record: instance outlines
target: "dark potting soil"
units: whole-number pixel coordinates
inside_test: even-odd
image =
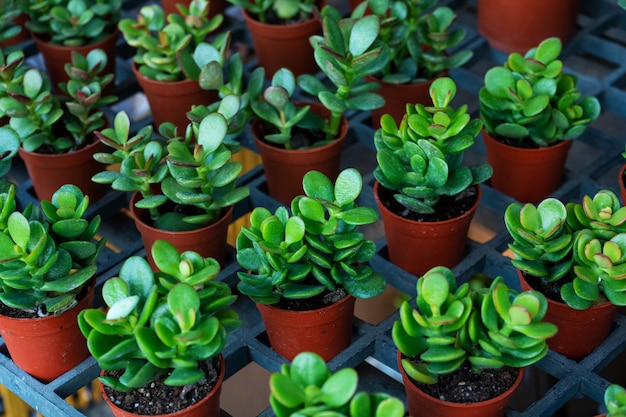
[[[110,401],[120,408],[139,415],[154,415],[169,414],[182,410],[195,404],[207,396],[217,383],[220,372],[220,362],[218,357],[199,363],[199,368],[205,373],[206,377],[200,381],[192,385],[176,387],[165,385],[163,382],[167,375],[162,376],[145,387],[132,390],[126,393],[119,392],[107,386],[103,387]],[[118,378],[124,371],[106,371],[105,375]]]
[[[458,403],[476,403],[494,398],[508,390],[514,383],[520,371],[518,368],[505,367],[494,369],[485,369],[478,373],[472,372],[469,363],[467,362],[456,371],[450,374],[440,375],[437,383],[432,385],[420,383],[413,380],[413,382],[418,388],[432,397],[439,399],[443,401]]]
[[[385,207],[394,213],[410,220],[428,222],[445,221],[460,216],[469,210],[475,203],[478,197],[477,187],[473,186],[454,196],[441,196],[434,208],[435,212],[431,214],[417,213],[408,209],[395,200],[393,196],[397,192],[378,186],[379,198]]]
[[[345,289],[340,288],[332,292],[326,291],[314,297],[303,299],[289,299],[283,298],[277,303],[273,304],[273,306],[284,310],[297,311],[307,311],[322,308],[340,301],[348,295]]]
[[[566,277],[562,279],[555,282],[549,282],[538,277],[533,276],[522,272],[523,277],[530,286],[537,291],[541,293],[547,298],[553,301],[563,303],[563,300],[560,294],[560,290],[562,285],[573,280]]]
[[[18,319],[38,318],[42,318],[46,317],[51,314],[47,312],[45,306],[41,305],[31,310],[26,310],[13,308],[8,306],[1,302],[0,303],[0,315],[7,317]],[[86,295],[89,289],[89,286],[84,286],[76,300],[79,301]]]
[[[530,137],[527,137],[519,139],[514,139],[508,138],[501,136],[495,135],[491,135],[494,139],[506,145],[514,147],[529,149],[536,149],[540,148],[538,144],[533,141]]]
[[[320,130],[299,128],[295,126],[292,130],[292,136],[290,140],[290,146],[292,150],[305,149],[322,146],[327,143],[325,133]],[[274,127],[263,124],[261,127],[261,137],[265,137],[267,135],[277,133],[277,131]],[[263,139],[264,142],[271,146],[283,148],[283,145],[276,144]]]

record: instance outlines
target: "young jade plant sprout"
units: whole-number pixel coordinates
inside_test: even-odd
[[[472,146],[482,127],[481,119],[472,119],[467,112],[467,105],[463,105],[457,109],[451,108],[450,103],[456,95],[456,85],[452,79],[445,77],[435,79],[429,90],[433,105],[428,107],[422,104],[408,105],[406,114],[398,127],[393,117],[387,114],[381,118],[381,128],[376,131],[374,141],[377,151],[378,166],[374,170],[375,179],[385,188],[395,191],[394,198],[405,207],[417,213],[434,213],[439,199],[443,196],[454,196],[474,185],[482,183],[491,177],[493,170],[488,164],[478,164],[470,167],[463,165],[463,152]]]
[[[82,289],[95,276],[97,268],[95,262],[106,241],[101,238],[97,243],[94,238],[101,223],[99,215],[88,221],[85,217],[89,202],[78,187],[68,184],[61,187],[54,193],[50,201],[46,200],[41,201],[41,206],[30,204],[22,211],[17,211],[16,188],[12,183],[7,192],[0,194],[0,301],[9,307],[34,312],[41,316],[52,314],[58,315],[75,306]]]
[[[374,255],[376,250],[374,243],[357,230],[359,226],[374,223],[378,217],[376,211],[369,207],[358,207],[356,201],[362,187],[362,179],[357,169],[349,168],[340,173],[334,185],[322,172],[311,171],[304,175],[303,182],[305,194],[294,198],[291,204],[291,215],[286,207],[280,206],[273,214],[264,207],[255,207],[250,216],[250,226],[243,226],[237,240],[237,262],[248,272],[239,272],[238,289],[258,303],[273,304],[284,298],[297,299],[308,298],[342,287],[350,294],[358,298],[371,298],[383,292],[386,285],[384,278],[366,264]]]
[[[164,381],[166,385],[181,386],[195,383],[206,377],[197,364],[219,355],[224,349],[228,334],[240,325],[237,313],[229,307],[237,300],[226,283],[215,280],[220,270],[219,263],[212,258],[205,258],[192,251],[179,253],[174,246],[164,240],[157,240],[151,249],[158,271],[154,273],[145,258],[131,255],[123,264],[118,276],[108,279],[103,286],[103,298],[109,309],[105,312],[100,309],[86,309],[79,314],[78,321],[82,332],[87,339],[88,348],[104,371],[124,370],[119,379],[105,374],[99,378],[103,384],[122,392],[145,386],[162,375],[170,373]]]
[[[395,322],[392,331],[393,341],[404,356],[401,363],[407,374],[416,381],[427,384],[436,384],[439,375],[452,373],[468,362],[476,373],[485,368],[499,368],[505,366],[520,368],[535,363],[545,356],[549,350],[545,340],[557,332],[556,326],[542,321],[547,310],[547,301],[541,293],[534,291],[518,292],[507,287],[502,277],[497,277],[487,286],[481,276],[459,285],[453,272],[448,268],[439,266],[433,268],[417,280],[416,310],[412,308],[407,300],[403,302],[400,309],[400,320]]]
[[[232,148],[237,146],[229,136],[229,121],[241,110],[241,101],[238,96],[229,96],[221,100],[218,110],[208,114],[198,123],[190,123],[183,137],[178,137],[172,123],[164,123],[159,127],[163,138],[154,137],[152,127],[146,125],[134,135],[131,134],[130,117],[123,111],[119,112],[114,119],[114,126],[95,133],[100,140],[113,149],[113,153],[99,153],[93,156],[98,161],[107,164],[120,164],[120,171],[107,170],[93,176],[93,182],[110,184],[113,189],[121,191],[135,191],[141,193],[143,198],[136,203],[136,207],[148,210],[157,229],[176,231],[196,229],[218,221],[224,208],[229,207],[247,197],[249,193],[248,187],[237,185],[237,178],[242,169],[241,163],[232,160]],[[171,203],[195,207],[198,212],[194,215],[185,214],[171,208]],[[155,186],[160,186],[160,192],[155,191]]]
[[[484,86],[479,90],[480,111],[487,133],[519,142],[529,137],[537,148],[553,145],[563,140],[575,139],[585,131],[587,126],[599,116],[601,107],[598,99],[594,97],[583,97],[578,87],[578,79],[575,75],[563,73],[563,62],[558,59],[562,50],[562,44],[560,38],[547,38],[535,48],[531,48],[523,57],[520,53],[511,53],[503,66],[497,66],[487,71],[484,80]]]
[[[243,0],[229,0],[230,3],[245,9],[255,16],[258,21],[262,23],[271,24],[282,22],[297,22],[306,20],[313,16],[313,8],[318,2],[314,0],[261,0],[257,1]]]
[[[619,198],[611,190],[600,190],[593,197],[585,195],[580,203],[570,203],[566,205],[554,198],[546,198],[536,206],[531,204],[511,203],[505,212],[505,224],[513,240],[509,247],[514,253],[513,265],[523,272],[547,282],[554,283],[561,281],[560,295],[564,302],[574,309],[586,309],[599,302],[603,295],[614,305],[626,305],[626,286],[623,281],[626,275],[626,207],[622,207]]]
[[[333,373],[319,355],[309,352],[304,352],[297,355],[291,364],[283,364],[280,371],[272,374],[270,378],[270,404],[277,417],[301,416],[356,417],[401,417],[405,415],[404,405],[401,400],[383,392],[369,393],[362,391],[357,392],[358,384],[358,374],[353,368],[343,368]]]

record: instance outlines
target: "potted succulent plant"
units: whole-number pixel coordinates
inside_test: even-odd
[[[522,288],[532,288],[545,294],[549,304],[546,320],[559,325],[559,334],[549,341],[550,348],[571,358],[580,359],[593,351],[608,335],[617,306],[626,305],[626,295],[623,279],[624,262],[622,254],[626,252],[626,208],[622,207],[615,193],[609,190],[601,190],[592,197],[584,196],[581,203],[564,203],[554,198],[546,198],[537,205],[516,203],[509,204],[505,213],[505,225],[513,241],[509,246],[513,254],[512,264],[517,268]],[[582,331],[586,334],[584,340],[573,342]]]
[[[229,121],[240,110],[241,102],[238,96],[231,95],[221,101],[217,111],[206,115],[199,123],[190,123],[184,137],[177,136],[175,127],[170,123],[165,123],[160,126],[161,137],[155,136],[151,125],[145,126],[133,135],[128,114],[122,110],[116,114],[113,127],[96,133],[100,140],[111,148],[113,152],[95,154],[94,159],[105,164],[120,164],[119,170],[104,170],[91,179],[97,183],[110,184],[116,191],[133,192],[130,209],[147,251],[149,262],[154,266],[149,250],[155,240],[162,239],[174,244],[180,250],[195,250],[203,256],[211,256],[221,262],[225,256],[226,238],[234,205],[247,197],[250,190],[245,186],[238,186],[237,179],[242,169],[241,163],[232,160],[232,154],[239,144],[228,137]]]
[[[221,33],[210,43],[207,39],[208,35],[217,29],[223,20],[223,14],[218,14],[210,18],[208,16],[210,4],[208,0],[192,0],[188,7],[183,8],[184,14],[171,13],[166,15],[159,4],[149,4],[141,7],[136,19],[124,18],[119,23],[119,28],[126,42],[136,49],[131,65],[136,78],[147,97],[151,109],[154,125],[158,126],[165,122],[171,122],[183,131],[188,122],[186,113],[191,110],[192,105],[208,105],[219,100],[216,92],[204,91],[201,87],[199,81],[203,67],[208,63],[214,61],[223,62],[228,52],[230,40],[230,32]]]
[[[139,415],[208,416],[220,416],[219,396],[225,373],[225,362],[221,354],[227,341],[228,334],[240,325],[237,313],[230,307],[236,299],[227,284],[216,280],[221,268],[214,258],[205,258],[193,251],[180,252],[167,241],[157,240],[151,248],[152,256],[158,269],[154,273],[145,258],[132,256],[125,260],[119,272],[119,276],[107,279],[101,291],[108,310],[86,309],[79,314],[78,321],[91,353],[103,370],[100,378],[103,394],[115,416]],[[149,397],[163,401],[140,401],[137,397],[145,397],[145,390],[154,390]]]
[[[24,0],[8,0],[1,3],[0,6],[0,47],[10,47],[26,41],[30,38],[30,33],[25,29],[24,25],[27,18],[27,15],[21,12],[24,6]]]
[[[320,20],[315,17],[314,8],[323,6],[319,0],[298,0],[294,1],[284,0],[227,0],[232,4],[241,8],[246,25],[250,33],[258,66],[263,67],[270,78],[279,68],[288,68],[297,75],[318,71],[309,41],[309,37],[321,34],[322,30]]]
[[[423,104],[407,105],[407,112],[399,126],[389,114],[381,117],[381,128],[376,131],[374,141],[377,151],[377,166],[374,171],[375,182],[374,193],[383,221],[390,261],[415,275],[421,275],[434,266],[440,265],[452,267],[462,259],[470,223],[477,208],[481,195],[480,183],[490,178],[492,171],[489,164],[463,165],[463,152],[472,146],[482,126],[480,119],[472,119],[467,112],[467,104],[455,109],[450,104],[456,94],[456,84],[450,78],[442,77],[435,80],[430,87],[432,106]]]
[[[121,15],[121,0],[51,0],[42,2],[35,2],[27,1],[23,3],[23,12],[28,15],[28,21],[24,24],[31,32],[37,47],[43,56],[46,68],[54,89],[59,83],[68,81],[68,76],[65,70],[65,64],[72,61],[72,50],[86,56],[93,49],[101,49],[106,52],[107,62],[103,73],[113,75],[113,81],[106,94],[111,95],[115,93],[115,70],[116,46],[118,34],[117,25]]]
[[[490,417],[503,416],[510,396],[521,381],[525,367],[534,364],[546,355],[549,349],[545,341],[557,332],[556,326],[543,320],[547,310],[547,299],[538,291],[526,291],[519,293],[506,285],[500,276],[491,281],[483,275],[478,275],[460,285],[450,268],[436,266],[419,278],[416,287],[415,309],[406,300],[401,305],[399,319],[394,324],[391,337],[398,348],[398,363],[406,389],[410,415],[445,417],[472,415]],[[454,376],[460,376],[465,383],[447,386]],[[487,375],[491,375],[489,384],[484,382]]]
[[[604,395],[604,404],[608,412],[597,417],[622,417],[626,416],[626,391],[621,385],[615,384],[611,384],[606,388]]]
[[[379,74],[374,74],[375,80],[381,84],[379,92],[385,99],[385,106],[372,111],[373,125],[379,127],[380,117],[384,114],[390,114],[399,124],[405,112],[407,103],[429,104],[429,86],[435,78],[448,75],[450,69],[460,67],[472,58],[473,53],[470,49],[451,52],[465,40],[466,30],[462,28],[452,29],[457,16],[451,8],[444,6],[436,7],[438,0],[422,0],[418,1],[398,0],[368,0],[369,8],[381,21],[380,39],[389,46],[391,59]]]
[[[489,164],[495,168],[491,186],[522,202],[537,203],[559,187],[562,181],[563,171],[572,140],[583,134],[587,126],[600,115],[600,104],[596,97],[583,97],[578,88],[577,76],[563,72],[563,63],[559,58],[562,48],[561,39],[549,37],[523,56],[516,52],[510,54],[504,65],[490,68],[484,76],[484,85],[479,91],[480,112],[484,125],[483,135]]]
[[[345,368],[332,372],[324,361],[319,355],[309,352],[304,352],[297,355],[291,364],[283,364],[280,371],[273,373],[270,377],[270,404],[277,417],[288,417],[298,413],[305,415],[309,413],[326,413],[339,417],[404,417],[405,413],[404,405],[401,400],[386,393],[382,392],[369,393],[364,391],[357,392],[358,384],[358,374],[353,368]]]
[[[14,362],[28,373],[44,382],[49,382],[76,366],[88,357],[89,353],[76,323],[76,318],[80,311],[93,305],[95,284],[96,260],[106,240],[95,241],[94,237],[100,225],[100,216],[94,216],[90,221],[84,217],[90,201],[76,186],[67,184],[59,188],[53,195],[51,200],[41,200],[41,206],[30,203],[21,211],[17,210],[16,189],[14,185],[0,195],[0,333]]]
[[[50,199],[54,191],[67,182],[68,170],[73,170],[73,182],[94,201],[104,195],[106,188],[91,182],[90,178],[98,169],[92,158],[93,153],[104,149],[92,132],[108,123],[101,108],[118,100],[113,96],[104,96],[104,89],[114,80],[111,74],[102,75],[108,58],[102,50],[94,49],[86,57],[77,52],[72,53],[72,62],[66,64],[65,69],[70,81],[58,85],[62,94],[53,94],[50,80],[45,73],[26,64],[22,50],[13,52],[2,60],[8,64],[2,67],[2,85],[0,89],[0,117],[8,117],[9,121],[3,133],[5,137],[12,136],[20,141],[19,155],[24,161],[38,199]]]
[[[19,138],[15,137],[11,132],[7,134],[7,129],[0,129],[0,193],[6,193],[12,183],[6,178],[10,171],[13,157],[18,154],[20,143]]]
[[[264,322],[271,346],[275,351],[291,360],[301,351],[313,351],[328,360],[343,350],[350,342],[355,298],[371,298],[384,292],[386,281],[366,263],[375,255],[375,245],[358,231],[359,226],[373,223],[378,217],[373,208],[357,206],[356,202],[362,187],[362,179],[357,169],[349,168],[340,173],[335,183],[319,171],[311,171],[304,176],[303,184],[306,195],[297,196],[291,203],[291,215],[285,206],[281,206],[273,213],[263,207],[257,207],[250,213],[250,226],[243,226],[237,238],[237,261],[244,271],[238,273],[238,290],[255,302]]]
[[[252,132],[258,149],[262,157],[269,194],[284,204],[288,204],[297,195],[302,193],[302,175],[311,170],[319,170],[334,179],[339,171],[342,149],[349,126],[345,113],[349,110],[369,111],[382,105],[384,100],[372,91],[379,87],[375,82],[364,82],[364,77],[381,69],[389,59],[387,47],[376,36],[380,27],[378,18],[372,15],[361,18],[354,17],[342,18],[337,9],[327,5],[322,11],[324,36],[315,36],[311,38],[317,63],[329,81],[330,86],[311,74],[303,74],[297,77],[288,69],[281,69],[275,73],[270,86],[264,90],[251,85],[248,89],[253,113]],[[317,98],[320,103],[294,100],[298,87],[304,92]]]

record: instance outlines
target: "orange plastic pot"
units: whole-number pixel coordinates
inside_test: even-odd
[[[379,194],[382,187],[376,180],[374,187],[374,194],[384,226],[389,260],[394,264],[415,275],[420,276],[435,266],[445,266],[451,268],[461,261],[465,253],[465,247],[470,225],[476,211],[482,195],[481,186],[477,185],[477,198],[475,204],[461,216],[440,222],[423,222],[407,219],[389,210],[382,202]]]
[[[80,300],[76,306],[58,316],[50,316],[42,318],[32,318],[18,319],[0,315],[0,333],[14,363],[26,372],[44,383],[48,383],[75,367],[90,356],[86,341],[79,328],[77,318],[80,311],[93,307],[95,296],[95,280],[90,286],[85,296]]]
[[[303,74],[314,74],[320,70],[315,61],[313,49],[309,42],[309,38],[314,35],[322,35],[321,24],[317,19],[313,18],[301,23],[287,25],[271,24],[262,23],[254,18],[248,11],[243,10],[245,21],[250,32],[259,66],[265,68],[265,75],[269,80],[278,69],[285,67],[290,69],[297,76]]]
[[[220,400],[221,390],[225,375],[225,361],[222,355],[220,355],[220,372],[217,383],[205,398],[189,407],[177,412],[166,414],[157,415],[154,417],[218,417],[221,415],[220,406]],[[110,408],[114,417],[136,417],[143,416],[120,408],[112,402],[106,393],[101,383],[100,388],[103,398]],[[168,401],[168,398],[163,398],[162,401]],[[147,386],[145,390],[150,391]]]
[[[146,258],[153,269],[156,269],[151,253],[151,248],[156,240],[166,240],[177,248],[179,252],[190,250],[198,253],[204,257],[211,257],[217,260],[223,267],[226,252],[228,228],[231,222],[234,208],[232,206],[225,210],[217,222],[195,230],[176,232],[161,230],[150,225],[144,220],[148,214],[147,210],[136,208],[135,204],[142,196],[136,192],[131,196],[130,211],[140,234],[146,251]]]
[[[476,403],[457,403],[445,401],[433,397],[423,392],[416,386],[405,372],[401,365],[402,354],[398,350],[398,367],[402,376],[403,381],[405,388],[409,414],[413,416],[444,417],[500,417],[504,416],[508,404],[514,392],[521,383],[524,373],[524,368],[520,368],[517,378],[512,386],[506,391],[498,396],[488,400]]]
[[[108,185],[95,183],[90,178],[102,170],[102,165],[93,159],[93,155],[98,152],[105,152],[106,147],[100,140],[95,142],[77,151],[60,154],[45,154],[34,152],[28,152],[20,147],[18,151],[20,157],[24,163],[38,200],[50,200],[55,191],[64,184],[71,183],[77,186],[93,203],[105,195],[108,189]]]
[[[190,122],[186,114],[191,110],[193,105],[208,105],[220,100],[216,91],[208,91],[202,89],[197,81],[188,79],[179,81],[170,82],[153,80],[140,73],[137,67],[136,63],[132,62],[132,68],[133,72],[141,88],[145,94],[151,111],[154,125],[156,127],[165,122],[172,122],[178,129],[179,134],[184,134],[186,127]]]
[[[547,340],[548,345],[551,350],[564,355],[571,359],[580,360],[589,354],[605,340],[609,333],[617,310],[616,306],[609,302],[593,306],[585,310],[576,310],[563,303],[548,299],[548,309],[543,321],[555,324],[558,329],[557,334]],[[518,270],[521,289],[524,291],[533,289],[525,279],[522,273]]]
[[[352,332],[352,322],[354,314],[355,298],[350,295],[337,302],[327,307],[306,311],[295,311],[285,310],[269,305],[260,304],[256,305],[265,326],[268,338],[272,349],[289,360],[292,360],[299,353],[306,351],[317,353],[327,362],[345,349],[349,345]]]
[[[544,0],[528,0],[522,1],[500,0],[478,0],[477,8],[478,14],[478,30],[488,41],[491,47],[506,53],[515,52],[524,53],[531,48],[536,46],[545,39],[551,37],[559,37],[565,45],[574,35],[576,31],[576,24],[579,8],[580,0],[552,0],[548,2]]]
[[[572,144],[572,140],[564,140],[552,146],[532,149],[509,146],[495,139],[483,129],[482,134],[486,148],[487,162],[493,167],[493,174],[490,180],[490,186],[521,202],[536,203],[542,200],[556,190],[561,185],[566,161]]]

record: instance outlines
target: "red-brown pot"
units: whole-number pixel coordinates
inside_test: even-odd
[[[38,200],[50,200],[55,191],[63,185],[69,183],[76,185],[93,202],[104,196],[108,189],[108,185],[95,183],[90,178],[102,170],[102,165],[93,159],[93,155],[98,152],[105,152],[106,147],[100,140],[95,142],[77,151],[61,154],[43,154],[35,152],[28,152],[20,147],[18,151],[19,155],[24,162]]]
[[[566,304],[548,299],[548,308],[544,321],[555,324],[558,328],[557,334],[547,340],[549,348],[554,351],[575,360],[580,360],[589,354],[605,340],[609,333],[617,310],[616,306],[609,302],[593,306],[585,310],[577,310],[570,307]],[[523,274],[517,270],[522,291],[533,289],[524,278]]]
[[[38,49],[42,54],[47,72],[54,90],[59,91],[58,86],[59,83],[68,81],[69,77],[65,71],[65,64],[71,62],[71,55],[74,50],[79,52],[85,57],[91,50],[99,48],[103,50],[107,57],[107,64],[103,73],[115,75],[116,53],[117,47],[116,47],[119,31],[116,27],[114,32],[106,38],[96,43],[82,46],[72,47],[52,44],[47,41],[47,38],[33,32],[32,36]],[[105,95],[115,95],[115,78],[104,90]]]
[[[83,362],[90,354],[88,350],[85,338],[82,334],[78,325],[77,317],[81,310],[93,307],[95,296],[95,280],[89,287],[87,293],[74,307],[58,316],[51,316],[33,319],[29,318],[19,319],[0,315],[0,333],[15,364],[28,373],[42,382],[48,383]]]
[[[474,403],[457,403],[440,400],[429,395],[420,390],[412,381],[405,372],[401,364],[402,354],[398,351],[397,359],[399,368],[403,381],[405,387],[409,414],[413,416],[444,417],[500,417],[504,416],[508,404],[513,393],[521,383],[525,369],[520,367],[517,379],[508,390],[496,397],[482,402]]]
[[[309,42],[310,36],[322,34],[321,24],[317,19],[313,18],[301,23],[287,25],[269,24],[262,23],[252,17],[248,11],[243,10],[245,21],[251,35],[259,67],[265,67],[265,75],[269,80],[279,68],[287,67],[297,76],[303,74],[314,74],[320,70],[315,61],[313,49]]]
[[[366,81],[379,83],[380,88],[374,91],[385,99],[385,106],[371,111],[372,125],[376,129],[380,127],[380,118],[385,114],[390,114],[399,125],[406,112],[406,104],[416,104],[431,105],[432,101],[430,97],[429,91],[434,79],[422,82],[406,84],[395,84],[384,82],[372,76],[365,76]],[[447,72],[440,76],[447,76]]]
[[[178,127],[179,134],[183,135],[189,122],[186,113],[190,111],[193,105],[208,105],[215,102],[219,99],[217,91],[212,91],[203,90],[197,81],[188,79],[180,81],[169,82],[152,80],[139,72],[137,64],[133,62],[132,67],[133,72],[148,101],[153,119],[153,123],[156,128],[161,124],[165,122],[171,122]]]
[[[152,227],[143,220],[148,214],[147,210],[135,208],[135,203],[141,198],[141,194],[134,192],[131,198],[130,210],[138,230],[141,236],[146,252],[146,258],[153,269],[156,269],[151,253],[152,246],[156,240],[166,240],[177,248],[179,252],[190,250],[198,253],[204,257],[211,257],[217,260],[223,267],[226,252],[228,228],[232,219],[233,207],[224,210],[223,214],[217,222],[195,230],[178,232],[174,232],[162,230]]]
[[[299,353],[306,351],[317,353],[327,362],[345,349],[349,345],[352,332],[352,322],[354,314],[355,298],[349,295],[329,306],[309,311],[293,311],[280,309],[270,305],[256,304],[263,320],[272,349],[289,360],[292,360]]]
[[[534,204],[542,200],[556,190],[561,185],[565,164],[572,144],[572,140],[564,140],[550,147],[532,149],[522,148],[507,145],[495,139],[483,129],[482,134],[486,150],[487,162],[493,167],[493,174],[489,182],[492,187],[521,202]]]
[[[341,156],[349,126],[348,120],[344,117],[342,120],[338,138],[331,143],[323,146],[302,150],[288,150],[272,145],[261,139],[262,130],[260,121],[254,120],[252,126],[252,133],[258,150],[261,155],[269,194],[283,204],[290,204],[295,196],[303,194],[302,179],[305,174],[312,170],[317,170],[325,174],[333,181],[337,176],[340,170]],[[313,112],[328,117],[329,112],[319,103],[310,103]]]
[[[580,0],[552,0],[548,2],[544,0],[528,0],[522,1],[500,0],[478,0],[477,8],[478,12],[478,25],[479,31],[488,41],[491,47],[506,53],[517,52],[524,54],[531,48],[536,46],[545,39],[551,37],[559,37],[565,45],[576,33],[576,23],[579,10]]]
[[[220,400],[221,390],[225,375],[225,361],[222,355],[220,355],[220,373],[216,384],[206,397],[189,407],[174,413],[156,415],[153,417],[218,417],[221,415],[220,406]],[[102,384],[100,383],[100,389],[103,398],[110,408],[115,417],[137,417],[142,415],[127,411],[122,409],[117,406],[110,400],[105,391]],[[167,398],[162,398],[163,401],[167,401]],[[149,391],[148,387],[143,389]]]
[[[382,202],[380,198],[381,185],[376,181],[374,185],[374,194],[383,222],[387,244],[389,259],[392,263],[415,275],[420,276],[435,266],[445,266],[451,268],[460,262],[464,256],[467,237],[470,225],[476,211],[482,195],[481,187],[477,184],[477,198],[473,206],[461,216],[441,222],[422,222],[407,219],[389,210]]]
[[[617,177],[617,184],[619,188],[620,195],[622,198],[622,204],[626,204],[626,177],[623,176],[626,175],[626,165],[624,165],[619,171],[619,173]]]

